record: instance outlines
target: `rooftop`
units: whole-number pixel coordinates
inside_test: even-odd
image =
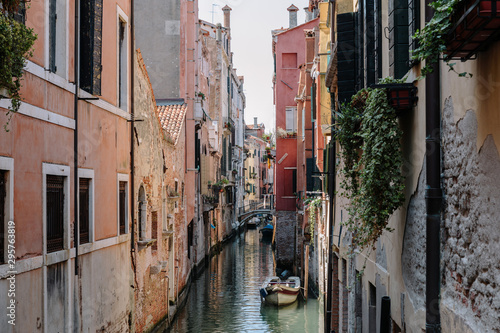
[[[172,140],[174,144],[177,144],[178,139],[181,132],[187,108],[187,104],[180,100],[176,103],[170,100],[168,104],[163,101],[157,105],[157,110],[161,125],[164,130],[165,130]]]

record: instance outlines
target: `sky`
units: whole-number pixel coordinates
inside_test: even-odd
[[[305,12],[303,8],[309,5],[309,0],[199,0],[199,15],[200,19],[210,22],[223,24],[223,14],[222,9],[226,4],[232,8],[231,15],[231,23],[232,47],[234,66],[237,70],[237,75],[245,77],[244,90],[246,98],[245,120],[246,124],[253,124],[253,118],[258,116],[258,123],[265,123],[266,133],[275,127],[275,117],[272,86],[273,66],[271,31],[282,27],[287,28],[289,24],[289,15],[287,8],[292,4],[299,8],[297,21],[299,25],[305,22]]]

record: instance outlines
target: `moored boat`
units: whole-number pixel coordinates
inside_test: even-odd
[[[268,238],[268,239],[272,238],[273,233],[274,229],[274,228],[272,224],[268,224],[259,230],[262,234],[262,238]]]
[[[286,305],[290,304],[296,301],[300,290],[300,278],[295,276],[290,277],[286,280],[282,280],[278,277],[275,276],[266,278],[260,290],[261,298],[267,303],[279,306]]]
[[[260,219],[256,217],[252,218],[248,223],[247,221],[247,228],[250,229],[256,229],[257,227],[260,223]]]

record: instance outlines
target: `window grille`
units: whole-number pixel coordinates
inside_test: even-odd
[[[409,31],[408,18],[409,14],[408,5],[408,0],[394,0],[389,2],[392,6],[389,10],[389,63],[390,75],[396,79],[400,79],[409,71]]]
[[[46,184],[46,209],[47,217],[46,215],[47,231],[47,253],[63,250],[64,246],[64,190],[64,177],[62,176],[47,175]]]
[[[90,179],[84,178],[80,178],[79,183],[79,222],[80,244],[90,243],[90,206]]]
[[[125,234],[126,232],[126,213],[127,215],[126,206],[126,186],[127,182],[121,181],[119,183],[119,229],[120,234]]]

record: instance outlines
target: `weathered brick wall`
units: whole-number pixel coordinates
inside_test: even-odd
[[[472,331],[483,332],[489,331],[500,332],[500,327],[500,242],[500,160],[498,149],[491,135],[487,135],[479,150],[477,146],[478,124],[475,111],[469,111],[457,123],[454,118],[453,104],[451,98],[445,102],[443,113],[443,157],[445,198],[443,247],[442,252],[443,275],[442,302],[457,315],[463,318]]]
[[[276,211],[276,232],[275,236],[276,248],[276,258],[278,266],[283,265],[287,266],[292,264],[294,259],[295,233],[296,231],[297,215],[295,211]]]

